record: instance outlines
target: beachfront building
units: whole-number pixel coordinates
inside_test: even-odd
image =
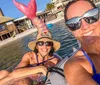
[[[52,10],[57,16],[58,17],[63,17],[64,13],[63,12],[65,5],[70,1],[68,0],[51,0],[51,3],[53,3],[55,8]]]
[[[37,12],[37,17],[41,19],[45,19],[45,22],[52,20],[57,18],[56,14],[55,14],[50,11],[43,11],[45,12],[39,11],[41,12]]]
[[[0,41],[1,41],[8,38],[13,37],[15,37],[15,35],[23,32],[29,29],[35,28],[34,27],[34,26],[31,21],[32,20],[30,20],[25,16],[15,19],[7,17],[5,17],[1,9],[0,10]],[[37,12],[37,17],[41,18],[39,19],[44,19],[46,22],[51,20],[57,18],[55,14],[51,14],[50,11],[46,11],[44,12],[41,11]]]
[[[16,30],[16,28],[13,22],[13,18],[7,17],[5,17],[1,9],[0,10],[0,41],[1,41],[8,38],[12,36],[14,32],[18,32]]]
[[[70,0],[51,0],[51,3],[53,3],[55,7],[54,10],[60,10],[64,8],[65,6],[69,1]]]
[[[100,2],[100,0],[91,0],[95,3]]]
[[[25,30],[32,29],[33,28],[34,30],[34,24],[32,24],[31,20],[28,19],[27,16],[23,16],[23,17],[18,18],[13,21],[15,25],[17,28],[18,33],[24,32]],[[46,22],[54,19],[57,18],[55,14],[51,14],[50,11],[46,11],[44,12],[41,11],[37,12],[37,17],[41,19],[44,19],[45,21]]]
[[[54,4],[54,9],[51,11],[57,15],[57,17],[63,17],[64,15],[64,9],[66,4],[70,1],[72,0],[51,0],[52,1],[50,2]],[[95,3],[96,3],[100,2],[100,0],[91,0]]]
[[[24,31],[33,27],[30,20],[25,16],[18,18],[13,21],[16,27],[17,27],[18,33],[24,32]]]

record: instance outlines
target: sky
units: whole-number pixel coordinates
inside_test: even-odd
[[[12,0],[0,0],[0,7],[2,10],[4,14],[4,16],[16,19],[17,18],[21,18],[19,17],[25,16],[14,6],[16,5],[14,5]],[[36,0],[37,4],[37,11],[44,11],[46,7],[47,3],[50,3],[50,0]],[[26,5],[27,5],[30,0],[17,0],[17,1],[22,3]]]

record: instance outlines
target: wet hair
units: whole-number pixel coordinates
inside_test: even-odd
[[[49,53],[50,57],[51,55],[52,57],[55,50],[53,46],[52,46],[50,51]],[[34,52],[37,54],[38,52],[38,50],[35,46]]]
[[[68,21],[67,15],[66,17],[66,12],[71,5],[79,1],[86,1],[90,3],[92,7],[93,6],[95,9],[96,7],[96,5],[90,0],[73,0],[68,3],[67,4],[65,7],[64,14],[65,23],[67,19]]]

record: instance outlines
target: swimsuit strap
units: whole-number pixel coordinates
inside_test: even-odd
[[[37,65],[38,67],[40,64],[44,65],[44,63],[48,61],[53,59],[54,58],[59,58],[61,61],[61,56],[60,58],[57,54],[53,54],[54,57],[53,57],[49,59],[44,61],[44,59],[42,63],[41,61],[39,64],[38,55],[36,53]]]
[[[62,59],[58,54],[54,53],[53,56],[55,56],[51,58],[40,63],[38,64],[43,64],[44,66],[44,63],[48,61],[53,59],[54,58],[59,58],[61,60]]]
[[[39,64],[38,55],[36,54],[37,66],[41,65]]]
[[[38,63],[39,65],[42,64],[42,65],[46,62],[53,59],[54,58],[56,57],[53,57],[49,59],[42,62]]]
[[[82,48],[82,51],[84,54],[86,58],[90,63],[92,67],[94,74],[96,74],[96,70],[94,65],[91,59],[90,58]]]

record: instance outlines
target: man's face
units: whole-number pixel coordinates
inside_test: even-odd
[[[87,23],[83,17],[81,20],[80,18],[81,25],[79,29],[72,31],[71,31],[74,36],[82,43],[87,44],[93,44],[97,39],[100,35],[100,21],[98,20],[95,22],[91,24]],[[80,17],[84,15],[85,13],[94,8],[89,2],[85,1],[77,1],[77,2],[71,5],[68,9],[66,15],[68,19],[68,20],[75,17]]]

